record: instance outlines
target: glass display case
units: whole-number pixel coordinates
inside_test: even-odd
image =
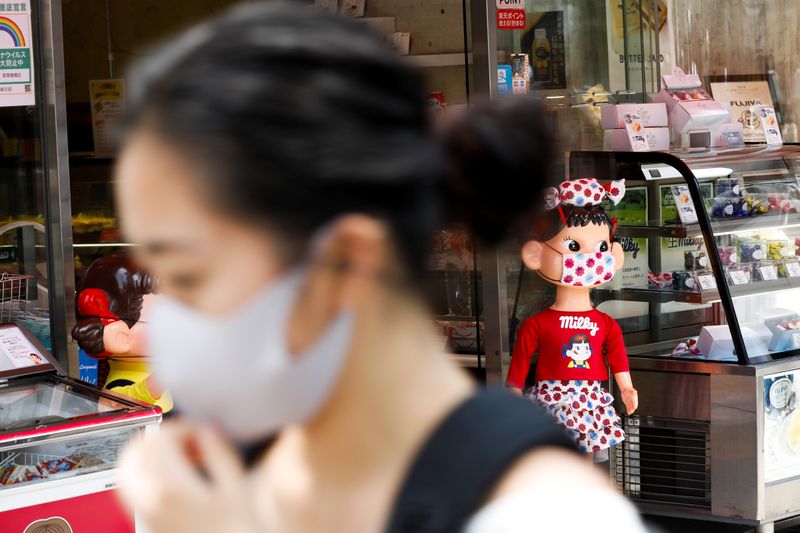
[[[626,179],[628,193],[619,206],[609,212],[621,221],[616,234],[626,251],[625,264],[620,278],[594,292],[596,306],[616,317],[624,329],[629,354],[646,357],[688,359],[749,364],[776,360],[800,354],[800,328],[797,303],[800,292],[800,266],[797,259],[800,242],[800,189],[792,168],[800,153],[794,146],[777,149],[755,147],[738,150],[678,154],[680,158],[661,153],[571,152],[570,175],[595,175],[599,172]]]
[[[120,508],[115,494],[117,461],[122,448],[135,436],[142,432],[155,430],[161,418],[160,410],[98,389],[64,376],[63,371],[32,333],[23,328],[8,325],[0,327],[0,522],[5,530],[22,531],[38,521],[45,521],[57,516],[71,530],[133,531],[133,520]]]

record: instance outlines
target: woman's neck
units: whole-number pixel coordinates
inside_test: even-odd
[[[578,287],[558,286],[556,290],[556,296],[555,303],[550,307],[554,310],[568,312],[582,312],[591,310],[593,307],[591,303],[590,294],[591,289],[584,287]]]
[[[472,393],[473,383],[438,350],[429,318],[413,303],[385,302],[385,307],[360,314],[354,345],[338,384],[322,411],[309,423],[284,431],[276,443],[275,453],[288,452],[321,482],[334,479],[339,483],[356,482],[363,476],[373,476],[376,470],[396,469],[395,474],[402,475],[416,450],[443,417]]]

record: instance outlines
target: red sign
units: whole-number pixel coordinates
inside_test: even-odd
[[[123,510],[117,500],[114,489],[97,493],[21,508],[0,513],[0,529],[5,532],[33,533],[39,531],[71,531],[76,533],[87,532],[120,533],[134,533],[133,519]]]
[[[526,14],[524,9],[498,9],[496,12],[497,29],[504,30],[510,30],[525,29],[526,25]]]

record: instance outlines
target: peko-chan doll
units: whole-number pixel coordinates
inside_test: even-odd
[[[107,389],[142,402],[159,406],[165,414],[173,408],[170,393],[163,391],[150,374],[146,352],[146,333],[149,305],[155,296],[153,279],[136,264],[128,252],[116,252],[95,260],[83,275],[77,298],[77,313],[79,321],[72,331],[72,336],[87,354],[108,364],[108,374],[104,381],[98,380]]]
[[[608,378],[607,365],[611,368],[628,414],[632,414],[638,406],[638,395],[632,384],[621,329],[612,317],[593,308],[590,299],[590,289],[606,283],[622,268],[624,256],[620,243],[613,242],[616,221],[609,217],[601,203],[606,197],[616,205],[624,194],[624,180],[615,181],[605,187],[593,178],[564,181],[558,188],[548,189],[545,194],[546,210],[534,223],[531,239],[522,246],[521,254],[524,265],[557,287],[554,305],[524,322],[517,335],[506,385],[521,394],[534,353],[539,353],[534,385],[525,396],[542,405],[563,425],[582,451],[589,453],[605,450],[625,439],[620,420],[612,405],[613,398],[600,384]]]

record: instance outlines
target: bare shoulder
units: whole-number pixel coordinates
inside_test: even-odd
[[[576,480],[580,480],[581,486],[588,489],[612,490],[609,480],[585,458],[573,453],[554,447],[548,447],[535,450],[519,458],[500,480],[490,496],[489,500],[493,500],[522,492],[546,488],[552,490],[557,487],[575,487]]]

